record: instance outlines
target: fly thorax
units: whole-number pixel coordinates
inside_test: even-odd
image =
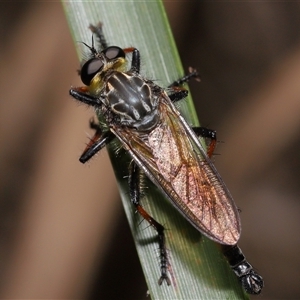
[[[141,131],[147,131],[153,128],[157,123],[159,119],[157,109],[157,96],[153,95],[150,85],[144,81],[141,77],[135,75],[131,75],[121,72],[114,72],[108,79],[106,82],[106,95],[108,103],[111,109],[120,119],[121,125],[133,127]]]

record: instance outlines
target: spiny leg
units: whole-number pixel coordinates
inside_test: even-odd
[[[172,83],[167,87],[171,88],[176,87],[181,87],[183,84],[188,82],[191,78],[195,78],[197,81],[201,81],[200,80],[199,74],[197,70],[192,68],[193,67],[189,67],[189,73],[186,75],[185,75]]]
[[[170,98],[172,102],[176,102],[181,100],[187,97],[188,95],[188,91],[181,86],[185,83],[186,83],[192,78],[197,79],[195,80],[200,81],[199,75],[196,69],[194,69],[190,67],[189,69],[189,73],[180,78],[169,85],[168,88],[172,90],[171,91],[169,94],[169,98]]]
[[[207,154],[209,158],[211,158],[214,152],[216,146],[217,140],[216,131],[212,130],[205,127],[192,127],[193,131],[195,132],[198,137],[206,138],[210,139],[210,142],[207,147]]]
[[[127,47],[129,48],[125,48],[122,50],[126,53],[132,53],[131,66],[129,72],[138,73],[139,75],[140,71],[140,54],[139,50],[133,47]]]
[[[173,103],[177,102],[187,97],[188,95],[188,90],[184,89],[185,88],[173,87],[171,91],[172,91],[172,92],[168,94],[168,95],[170,99]]]
[[[247,261],[240,248],[236,245],[230,246],[222,245],[222,252],[228,261],[232,269],[240,281],[244,289],[247,293],[256,295],[261,293],[264,283],[263,279],[253,268]]]
[[[180,87],[185,83],[188,82],[191,78],[195,78],[198,81],[200,81],[199,75],[196,69],[194,69],[190,67],[189,69],[189,73],[186,75],[173,82],[170,86],[168,87],[172,89],[172,93],[169,94],[169,97],[173,103],[181,100],[187,97],[189,92],[185,89]],[[195,132],[198,137],[209,138],[210,142],[208,146],[207,153],[210,158],[213,154],[216,145],[217,139],[216,135],[216,131],[209,129],[205,127],[193,127],[194,132]]]
[[[103,148],[109,143],[111,142],[114,137],[114,136],[110,131],[102,132],[102,131],[99,125],[97,124],[92,120],[90,120],[90,127],[96,131],[94,135],[87,145],[86,148],[80,157],[79,160],[82,164],[86,162],[90,159]]]
[[[131,67],[130,71],[136,72],[139,73],[140,71],[140,54],[139,50],[138,50],[135,48],[133,48],[132,56]]]
[[[141,193],[140,180],[140,170],[134,161],[132,161],[129,167],[129,185],[130,195],[131,201],[135,207],[137,211],[157,232],[158,236],[158,240],[160,255],[160,260],[161,276],[159,280],[157,281],[160,286],[165,280],[168,285],[172,284],[167,274],[169,264],[166,246],[165,241],[165,236],[164,232],[165,228],[148,214],[140,204]]]
[[[71,88],[69,91],[69,94],[74,98],[79,101],[93,107],[97,107],[99,108],[103,106],[103,102],[102,102],[100,97],[98,98],[92,96],[88,94],[88,87],[84,86],[82,87]]]

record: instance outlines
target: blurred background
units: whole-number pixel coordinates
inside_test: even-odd
[[[0,2],[0,62],[0,132],[1,136],[0,159],[1,164],[0,197],[0,298],[26,298],[145,299],[147,290],[118,194],[113,173],[105,150],[84,167],[77,161],[87,141],[88,121],[94,112],[72,100],[68,94],[70,86],[80,85],[76,71],[79,64],[60,2],[30,2]],[[193,66],[199,70],[203,82],[190,84],[201,124],[217,130],[220,143],[216,150],[215,163],[241,210],[243,232],[240,244],[249,261],[264,277],[266,286],[259,299],[300,299],[300,259],[299,255],[300,243],[300,183],[300,4],[296,2],[228,2],[166,1],[165,4],[184,67]]]

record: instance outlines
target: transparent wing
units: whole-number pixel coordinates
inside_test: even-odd
[[[223,244],[231,245],[236,244],[239,238],[241,229],[238,211],[230,194],[219,175],[204,151],[200,146],[194,143],[191,137],[194,133],[189,131],[179,117],[178,112],[165,94],[162,94],[158,108],[161,120],[160,124],[147,135],[143,135],[129,128],[113,128],[115,133],[136,162],[152,180],[157,185],[162,189],[174,205],[187,219],[196,228],[211,239]]]

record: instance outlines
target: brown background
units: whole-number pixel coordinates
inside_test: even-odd
[[[0,298],[40,298],[139,299],[146,298],[146,288],[122,209],[110,164],[105,150],[84,167],[77,160],[87,140],[87,122],[93,112],[72,100],[67,93],[70,86],[80,84],[76,71],[78,62],[60,3],[16,2],[0,2],[0,9],[0,92],[1,167],[0,194]],[[240,244],[248,259],[265,278],[266,287],[260,299],[296,299],[300,297],[300,260],[299,256],[300,242],[300,187],[299,183],[300,147],[300,4],[295,2],[207,2],[199,4],[195,1],[187,2],[167,1],[166,7],[185,68],[193,65],[201,72],[202,84],[190,84],[201,123],[217,130],[219,139],[226,142],[218,145],[215,163],[242,211],[243,233]]]

